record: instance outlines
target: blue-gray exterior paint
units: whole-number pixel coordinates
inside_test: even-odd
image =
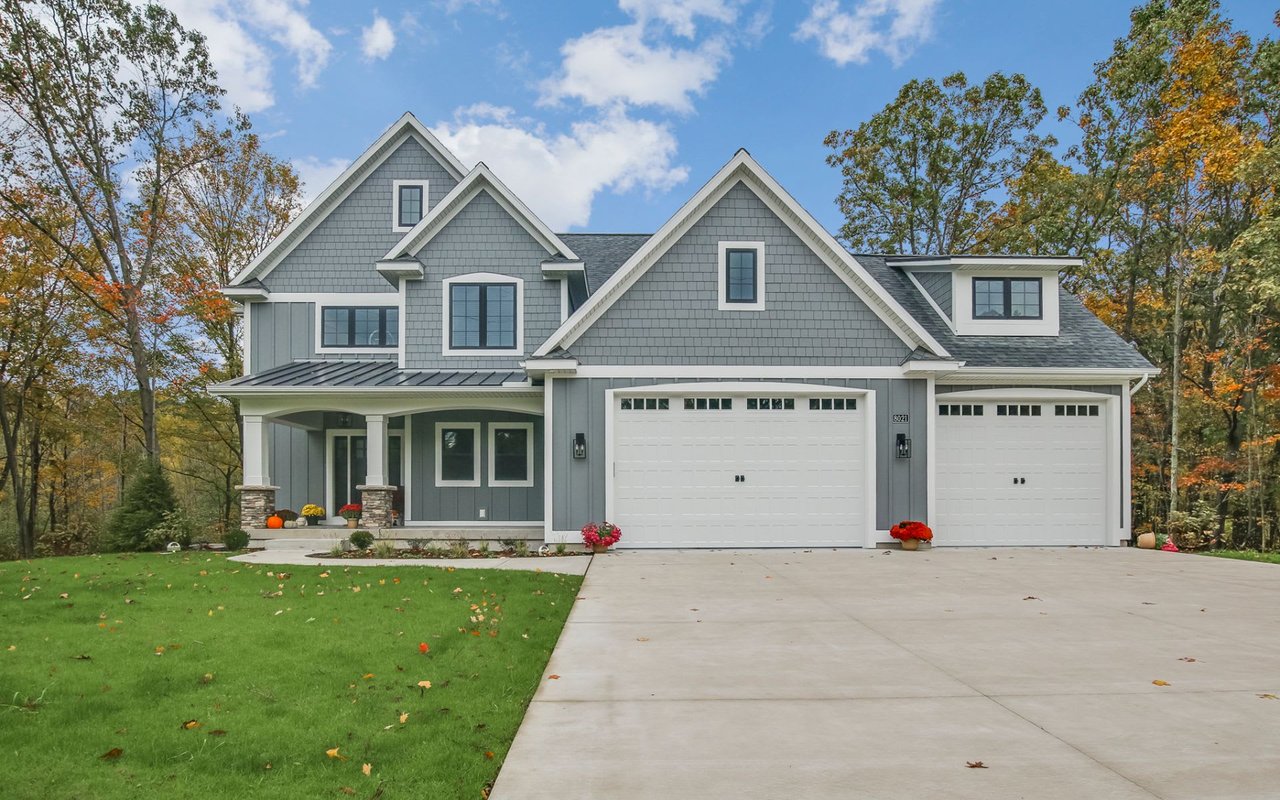
[[[325,500],[324,474],[325,470],[325,433],[320,430],[307,430],[283,424],[273,423],[269,426],[270,446],[269,458],[271,478],[279,488],[276,497],[276,508],[297,511],[306,503],[324,504]]]
[[[414,138],[409,138],[378,166],[262,279],[271,292],[395,292],[395,287],[375,271],[375,263],[405,235],[393,229],[393,182],[399,180],[428,180],[428,209],[433,207],[458,183]]]
[[[742,182],[733,187],[568,349],[583,364],[796,365],[847,365],[894,366],[912,351],[847,285]],[[718,311],[718,244],[722,241],[764,241],[765,309],[761,311]]]
[[[486,509],[486,521],[497,522],[542,521],[544,498],[543,479],[543,424],[540,416],[487,410],[463,411],[459,410],[413,414],[411,460],[412,465],[411,522],[479,522],[479,509]],[[481,428],[479,440],[481,487],[436,487],[435,482],[435,430],[437,422],[480,422]],[[534,446],[534,485],[530,487],[492,487],[488,485],[490,425],[496,422],[519,422],[533,424]]]
[[[248,312],[251,316],[250,333],[250,365],[254,374],[300,359],[371,359],[396,360],[398,356],[396,348],[388,348],[385,353],[317,353],[315,347],[316,303],[261,302],[248,304]],[[397,294],[388,294],[387,305],[394,306],[398,301]]]
[[[405,366],[409,369],[518,369],[524,355],[484,355],[444,356],[442,335],[448,322],[442,318],[443,279],[473,273],[491,273],[524,279],[523,305],[524,353],[531,353],[560,326],[560,281],[543,279],[540,264],[549,254],[486,190],[478,194],[417,254],[425,269],[425,279],[407,282],[405,305]]]
[[[938,306],[950,317],[954,316],[952,289],[952,275],[948,272],[918,272],[913,275]]]
[[[553,530],[576,530],[589,521],[600,521],[605,515],[605,419],[609,412],[604,393],[610,389],[680,383],[713,382],[724,379],[672,378],[639,379],[573,378],[551,380],[553,448]],[[927,382],[920,379],[851,380],[819,379],[811,380],[785,379],[789,383],[871,389],[876,392],[876,431],[877,529],[884,530],[904,519],[925,520],[927,515],[926,478],[926,402]],[[912,459],[896,459],[894,440],[896,433],[905,433],[912,441]],[[571,446],[574,433],[585,433],[587,440],[587,459],[572,459]],[[909,424],[892,424],[892,414],[910,414]]]

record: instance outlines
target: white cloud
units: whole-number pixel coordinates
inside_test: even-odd
[[[729,51],[723,39],[716,37],[708,39],[695,49],[676,48],[662,44],[650,45],[645,42],[643,25],[638,24],[598,29],[565,43],[561,49],[563,61],[560,73],[543,82],[541,102],[550,104],[571,96],[591,106],[608,106],[619,102],[634,105],[648,105],[686,113],[693,110],[691,96],[702,94],[729,58]]]
[[[305,0],[160,0],[164,5],[175,13],[183,27],[204,33],[219,83],[228,92],[228,101],[248,112],[255,112],[271,107],[275,101],[272,78],[272,54],[262,37],[273,40],[295,58],[299,85],[312,87],[328,60],[332,45],[311,25],[304,14]]]
[[[567,134],[549,134],[540,125],[517,118],[511,109],[483,104],[460,110],[453,122],[440,122],[431,129],[468,166],[482,160],[554,230],[585,226],[589,222],[593,198],[601,191],[625,192],[636,188],[664,191],[688,179],[687,167],[672,164],[678,145],[668,126],[627,117],[621,110],[611,111],[598,120],[574,123]]]
[[[321,159],[313,156],[309,156],[299,159],[295,159],[290,163],[298,173],[302,184],[303,205],[309,204],[313,200],[351,164],[351,160],[342,158]]]
[[[882,51],[897,65],[901,64],[918,44],[928,40],[933,35],[933,16],[939,0],[863,0],[850,11],[845,11],[839,0],[815,0],[809,15],[796,30],[795,35],[798,40],[816,40],[821,54],[841,66],[851,63],[866,63],[873,51]]]
[[[362,54],[366,60],[380,60],[388,58],[396,46],[396,35],[387,19],[383,17],[375,11],[373,21],[369,26],[362,29],[361,42]]]
[[[738,0],[618,0],[621,10],[631,15],[641,24],[654,20],[664,22],[676,34],[691,39],[696,33],[695,19],[701,15],[725,24],[731,24],[736,20],[738,12]]]

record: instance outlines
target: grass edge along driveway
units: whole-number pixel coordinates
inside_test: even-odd
[[[10,798],[128,798],[153,795],[221,797],[382,797],[480,798],[498,772],[574,601],[582,578],[548,573],[415,567],[277,567],[230,562],[218,554],[111,555],[0,563],[0,752],[14,768],[6,775],[4,795]]]

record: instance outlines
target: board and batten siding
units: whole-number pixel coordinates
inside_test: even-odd
[[[251,369],[256,373],[300,359],[315,360],[319,359],[398,360],[398,350],[389,347],[385,353],[332,353],[320,354],[316,352],[316,303],[272,302],[260,302],[246,305],[251,316],[250,339]],[[398,296],[393,292],[386,295],[386,305],[397,306]]]
[[[408,138],[378,166],[301,241],[280,262],[262,281],[271,292],[372,292],[395,291],[385,278],[376,272],[374,266],[405,234],[394,230],[392,213],[394,181],[428,180],[428,209],[435,206],[458,182],[413,138]],[[324,187],[309,187],[317,195]]]
[[[559,281],[543,280],[541,263],[549,254],[486,190],[482,190],[416,255],[425,267],[426,279],[407,282],[405,305],[405,323],[406,369],[441,369],[517,370],[526,353],[531,353],[560,326],[561,290]],[[523,306],[519,312],[522,316],[524,353],[516,355],[464,355],[444,356],[442,352],[447,323],[443,316],[443,279],[473,273],[489,273],[523,279]]]
[[[474,410],[443,411],[412,414],[411,476],[412,488],[409,522],[480,522],[478,509],[486,509],[486,522],[539,522],[543,520],[544,490],[543,422],[540,416],[498,411]],[[435,444],[436,426],[438,422],[481,423],[479,442],[481,486],[476,487],[436,487]],[[534,449],[534,485],[530,487],[489,487],[489,446],[490,424],[502,422],[532,423],[533,427]]]
[[[842,365],[897,366],[912,351],[815,253],[744,184],[737,183],[568,349],[583,364],[734,365]],[[719,243],[723,241],[764,241],[764,311],[718,311]]]
[[[276,494],[276,509],[291,509],[297,513],[305,503],[313,503],[321,505],[325,504],[325,432],[313,431],[273,422],[269,427],[270,447],[269,454],[271,479],[279,488]],[[337,513],[332,509],[325,509],[331,513]]]
[[[738,380],[686,378],[625,379],[619,378],[576,378],[552,380],[553,479],[553,530],[574,531],[588,522],[604,520],[606,455],[605,418],[610,411],[605,402],[605,392],[610,389],[689,383],[744,383]],[[924,520],[927,512],[926,439],[926,381],[917,379],[761,379],[768,381],[806,385],[869,389],[876,392],[876,527],[882,531],[905,519]],[[912,441],[912,459],[897,459],[894,445],[896,433],[905,433]],[[570,449],[575,432],[586,433],[587,459],[574,459]],[[909,414],[908,424],[893,424],[893,414]]]

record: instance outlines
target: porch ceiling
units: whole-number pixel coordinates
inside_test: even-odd
[[[246,391],[337,389],[380,390],[396,390],[430,388],[500,389],[509,384],[523,384],[527,378],[522,371],[405,370],[399,368],[396,362],[380,360],[307,360],[288,363],[256,374],[240,377],[213,387],[215,393],[233,395]]]

